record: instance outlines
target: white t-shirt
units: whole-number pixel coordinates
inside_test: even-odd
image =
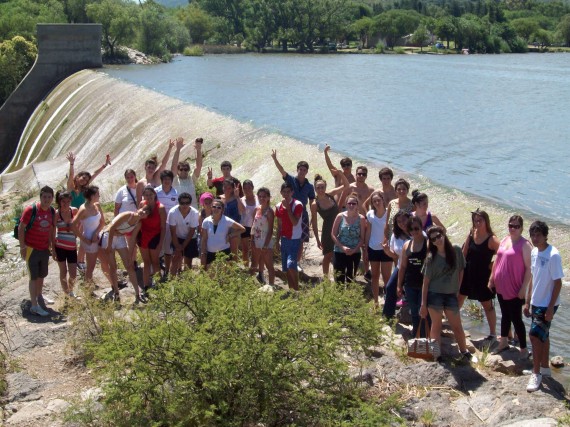
[[[540,252],[536,247],[532,249],[531,256],[532,288],[531,305],[539,307],[548,307],[551,299],[555,280],[562,279],[564,276],[561,257],[557,249],[550,244],[544,251]],[[560,296],[558,296],[555,306],[560,305]]]
[[[167,213],[174,207],[178,205],[178,192],[172,187],[169,193],[165,193],[162,189],[162,185],[155,189],[157,196],[158,201],[164,206]]]
[[[176,226],[176,236],[182,239],[186,239],[189,233],[191,228],[197,229],[199,225],[199,212],[195,208],[191,207],[187,215],[184,217],[181,212],[178,205],[169,211],[167,218],[167,226]],[[197,238],[197,234],[195,233],[193,238]]]
[[[190,194],[192,198],[191,206],[196,209],[198,208],[198,201],[196,197],[195,182],[194,184],[193,176],[190,176],[189,178],[182,180],[177,176],[175,176],[172,185],[179,195],[185,192]]]
[[[384,239],[384,230],[386,222],[387,216],[387,210],[382,217],[376,217],[374,210],[369,210],[366,215],[367,220],[371,226],[371,230],[370,237],[368,245],[371,249],[376,250],[383,250],[382,243]]]
[[[214,229],[214,224],[211,216],[203,220],[202,228],[206,230],[208,234],[207,245],[207,251],[214,253],[230,248],[230,245],[227,237],[234,222],[236,222],[222,214],[222,216],[217,226],[216,232]]]
[[[129,189],[127,185],[123,185],[118,191],[115,198],[115,203],[120,203],[121,205],[119,211],[121,213],[129,211],[134,212],[137,210],[136,201],[136,189]]]
[[[392,234],[390,241],[390,250],[393,252],[398,255],[398,261],[397,266],[399,269],[401,260],[401,256],[403,249],[403,247],[406,241],[410,239],[406,238],[397,238],[396,239],[395,234]]]
[[[259,203],[256,196],[255,199],[255,204],[251,205],[248,205],[246,201],[246,197],[245,196],[241,198],[245,206],[245,211],[243,215],[242,214],[240,223],[245,227],[252,227],[256,208],[259,204]]]

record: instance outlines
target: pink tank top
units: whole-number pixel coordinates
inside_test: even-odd
[[[505,244],[511,238],[507,237],[502,240],[498,250],[495,262],[496,264],[494,272],[493,280],[496,288],[496,292],[502,296],[505,300],[510,300],[518,297],[518,294],[523,284],[526,268],[524,264],[523,251],[523,246],[527,240],[521,237],[510,249],[505,249]]]

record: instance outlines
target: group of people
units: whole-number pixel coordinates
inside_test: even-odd
[[[394,172],[386,167],[379,171],[380,187],[375,189],[366,183],[368,172],[367,166],[357,166],[353,175],[351,158],[342,158],[339,169],[332,164],[329,145],[324,150],[325,161],[334,180],[334,188],[327,190],[327,182],[319,174],[309,183],[307,162],[299,161],[295,174],[287,172],[279,162],[276,149],[270,155],[283,180],[278,203],[272,206],[270,189],[262,187],[255,191],[252,180],[239,181],[233,174],[230,161],[221,162],[221,176],[214,178],[211,167],[206,171],[207,185],[213,190],[197,195],[196,186],[202,170],[202,138],[194,140],[195,164],[192,174],[189,161],[179,159],[184,139],[170,140],[162,161],[150,157],[144,164],[144,177],[138,179],[134,169],[124,171],[125,183],[116,194],[113,220],[107,225],[99,200],[99,189],[92,184],[95,177],[111,164],[110,157],[93,175],[84,171],[74,174],[74,153],[67,155],[70,167],[67,188],[55,195],[57,209],[51,208],[55,192],[47,186],[40,190],[40,202],[25,208],[20,221],[19,236],[22,257],[27,261],[30,275],[31,313],[48,316],[44,303],[50,303],[42,293],[43,281],[47,274],[49,257],[53,256],[59,265],[61,286],[67,297],[76,298],[74,290],[78,266],[84,270],[86,283],[92,282],[97,259],[112,288],[114,301],[120,301],[115,251],[119,254],[135,292],[136,304],[147,302],[147,290],[157,282],[191,267],[195,258],[206,271],[220,253],[242,263],[261,281],[275,285],[274,252],[279,252],[289,288],[298,291],[303,244],[309,240],[311,227],[318,247],[322,252],[322,271],[328,277],[332,263],[336,283],[352,281],[361,266],[371,284],[374,304],[379,307],[380,282],[382,278],[385,300],[382,312],[387,319],[394,318],[398,305],[408,304],[412,316],[413,335],[425,335],[420,319],[426,319],[433,339],[440,340],[443,315],[448,319],[463,358],[470,360],[459,312],[466,298],[479,301],[484,309],[490,330],[489,342],[497,341],[496,353],[508,349],[512,325],[520,346],[521,358],[528,358],[525,326],[521,315],[533,316],[529,336],[533,347],[534,366],[528,391],[539,389],[542,375],[548,375],[549,327],[560,302],[559,296],[563,274],[560,253],[547,242],[548,226],[542,221],[532,222],[529,231],[531,243],[523,236],[523,218],[515,214],[508,220],[508,234],[501,241],[493,232],[488,214],[479,208],[471,213],[472,227],[462,247],[452,244],[440,219],[429,210],[428,196],[416,190],[410,194],[410,183],[401,177],[393,185]],[[495,294],[501,310],[500,339],[496,338]],[[142,284],[137,281],[137,248],[143,261]]]

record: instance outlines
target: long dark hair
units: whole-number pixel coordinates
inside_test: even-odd
[[[427,231],[428,241],[428,254],[426,259],[426,263],[431,263],[437,253],[437,247],[431,242],[431,238],[432,234],[441,233],[444,239],[444,243],[445,257],[447,265],[449,270],[454,270],[457,262],[456,258],[456,254],[453,246],[447,236],[444,229],[439,226],[435,225],[430,227]]]
[[[402,230],[398,224],[398,219],[403,216],[408,220],[409,219],[411,215],[407,212],[403,210],[399,210],[396,214],[393,219],[393,234],[394,234],[396,238],[400,238],[404,235],[408,235],[407,234],[404,230]]]

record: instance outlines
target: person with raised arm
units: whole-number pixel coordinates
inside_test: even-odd
[[[329,153],[331,147],[326,143],[324,150],[325,161],[335,180],[334,186],[337,187],[344,185],[341,175],[336,174],[332,172],[338,170],[333,164],[330,158]],[[349,183],[354,183],[356,180],[352,172],[352,159],[346,157],[340,160],[340,164],[342,173],[347,179]]]
[[[56,201],[58,208],[56,212],[56,229],[54,259],[57,261],[60,274],[60,284],[65,295],[72,298],[77,298],[73,290],[77,274],[77,236],[72,226],[73,217],[77,214],[78,209],[71,206],[71,197],[70,192],[66,191],[56,192]]]
[[[224,203],[224,210],[223,215],[238,223],[241,221],[241,217],[245,212],[245,206],[239,197],[240,191],[240,187],[232,180],[228,179],[223,182],[223,194],[219,197]],[[241,235],[232,234],[230,244],[232,254],[237,258]]]
[[[157,187],[161,184],[160,179],[160,175],[166,168],[170,154],[175,144],[175,140],[169,139],[167,151],[161,161],[160,165],[158,165],[158,161],[156,156],[149,158],[145,161],[145,177],[141,179],[137,182],[136,195],[137,207],[141,202],[143,197],[143,193],[146,187],[150,185],[153,188]]]
[[[86,171],[81,171],[75,174],[74,169],[74,164],[76,160],[76,157],[73,152],[69,152],[66,156],[70,166],[69,171],[67,185],[67,189],[70,193],[72,198],[71,205],[72,207],[79,208],[85,201],[83,194],[83,192],[104,169],[111,164],[111,159],[109,154],[106,155],[105,161],[101,167],[100,167],[92,174]]]
[[[315,180],[314,185],[316,192],[316,197],[311,203],[311,225],[317,244],[323,255],[322,268],[324,276],[328,278],[330,264],[333,258],[334,244],[331,234],[333,225],[337,215],[340,211],[339,206],[344,205],[346,198],[350,192],[350,183],[344,174],[333,168],[331,172],[335,176],[340,176],[344,186],[336,188],[329,192],[326,191],[327,187],[326,181],[319,175],[315,175]],[[320,239],[318,231],[318,222],[317,213],[323,219]]]
[[[306,177],[309,169],[309,164],[305,161],[299,161],[297,165],[297,175],[295,176],[287,173],[277,158],[277,150],[272,150],[271,156],[278,170],[281,174],[284,181],[290,184],[293,191],[291,197],[300,202],[302,207],[301,230],[301,243],[298,249],[297,262],[301,260],[303,249],[303,244],[309,241],[310,232],[309,225],[309,218],[307,208],[308,203],[313,201],[315,198],[314,186],[309,181]],[[302,271],[301,265],[297,265],[297,268]]]
[[[220,197],[225,193],[223,188],[225,180],[231,180],[239,189],[239,193],[237,197],[243,197],[243,192],[241,188],[241,184],[240,180],[232,176],[231,172],[232,170],[232,165],[229,161],[225,160],[220,164],[222,175],[221,177],[213,178],[212,168],[208,167],[207,174],[207,182],[208,188],[215,188],[216,192],[216,197]]]
[[[190,194],[192,201],[192,207],[198,210],[198,200],[196,196],[196,191],[195,186],[200,176],[203,162],[202,148],[203,142],[203,138],[196,138],[193,145],[196,153],[195,168],[191,175],[190,172],[191,169],[190,164],[187,160],[180,160],[180,153],[184,146],[184,139],[180,137],[176,139],[176,148],[172,158],[171,170],[176,172],[172,186],[177,190],[178,194],[186,193]]]
[[[173,188],[172,184],[174,177],[172,170],[164,170],[160,175],[161,185],[156,188],[157,199],[164,208],[167,216],[171,209],[172,209],[178,205],[178,194],[175,188]],[[166,280],[170,270],[172,258],[172,238],[170,230],[170,227],[166,226],[161,254],[164,258],[164,274],[162,279]]]

